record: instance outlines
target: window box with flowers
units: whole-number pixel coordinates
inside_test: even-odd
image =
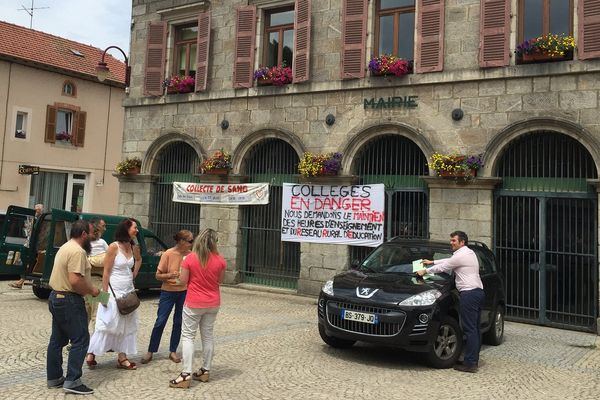
[[[254,80],[256,80],[259,85],[264,85],[283,86],[292,83],[293,79],[292,69],[284,65],[269,67],[262,67],[258,69],[254,72]]]
[[[171,94],[178,93],[189,93],[195,91],[195,80],[192,76],[176,75],[174,77],[168,78],[163,81],[163,87],[167,88],[167,93]]]
[[[132,158],[127,158],[117,163],[115,169],[118,175],[131,175],[140,174],[142,162],[141,159],[137,157]]]
[[[62,132],[57,132],[55,136],[56,142],[72,144],[72,138],[73,138],[71,134],[65,131],[60,131]]]
[[[392,76],[400,77],[413,72],[413,62],[409,60],[405,60],[389,54],[385,54],[378,57],[372,57],[368,64],[368,68],[373,76]]]
[[[210,157],[204,160],[200,165],[200,170],[203,174],[224,175],[228,175],[232,167],[230,154],[221,149],[222,150],[217,151]]]
[[[333,152],[322,154],[315,154],[308,152],[303,154],[303,156],[298,165],[298,170],[302,177],[306,178],[318,176],[333,176],[337,175],[341,169],[342,154],[338,152]]]
[[[572,36],[564,35],[549,34],[526,40],[517,46],[515,53],[517,56],[517,62],[521,64],[573,60],[573,52],[576,46],[575,40]]]
[[[437,152],[432,155],[428,166],[436,172],[437,176],[449,178],[460,178],[471,179],[476,177],[479,169],[483,167],[482,155],[474,155],[452,154],[445,155]]]

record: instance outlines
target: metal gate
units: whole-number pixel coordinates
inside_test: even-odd
[[[187,229],[197,235],[200,228],[200,205],[172,202],[173,192],[172,183],[176,181],[185,182],[198,182],[198,178],[192,175],[198,171],[199,160],[196,151],[190,146],[183,142],[176,142],[166,146],[158,155],[156,172],[159,176],[153,187],[153,192],[151,200],[150,225],[155,234],[168,245],[174,245],[173,235],[180,230]]]
[[[295,174],[299,160],[297,153],[288,143],[278,139],[267,139],[255,145],[249,153],[245,162],[245,172],[249,177],[249,181],[254,183],[263,182],[270,182],[269,205],[247,206],[242,206],[243,222],[242,230],[244,247],[244,260],[241,278],[243,282],[286,288],[296,288],[300,269],[300,244],[291,242],[281,242],[282,182],[296,182]]]
[[[428,174],[427,159],[418,146],[408,138],[397,135],[382,135],[364,145],[354,161],[354,174],[359,175],[359,184],[372,184],[381,183],[385,184],[385,240],[398,236],[405,238],[425,238],[429,237],[428,226],[428,192],[426,184],[420,177]],[[373,248],[352,246],[350,253],[351,260],[363,260]]]
[[[508,319],[579,330],[596,331],[598,277],[597,272],[597,195],[585,179],[596,179],[597,173],[592,157],[581,144],[567,136],[551,132],[537,132],[515,140],[509,144],[499,163],[498,176],[503,178],[502,186],[495,194],[495,252],[504,275],[507,300],[506,315]]]

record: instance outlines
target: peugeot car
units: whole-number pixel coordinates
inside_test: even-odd
[[[452,253],[449,243],[425,240],[393,239],[378,247],[360,264],[356,263],[349,271],[340,274],[324,284],[318,300],[318,330],[323,341],[332,347],[341,348],[349,347],[358,341],[398,347],[411,351],[425,353],[429,364],[436,368],[449,368],[457,362],[463,347],[463,334],[460,326],[459,311],[459,295],[455,286],[453,274],[433,274],[419,277],[413,272],[420,267],[420,259],[436,260],[450,257]],[[481,329],[484,335],[484,342],[497,346],[503,341],[505,300],[501,275],[497,270],[494,254],[482,243],[469,241],[469,247],[476,253],[480,266],[480,275],[484,286],[485,302],[481,316]]]

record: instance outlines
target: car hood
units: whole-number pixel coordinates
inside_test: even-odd
[[[427,281],[418,280],[414,275],[396,274],[384,273],[386,274],[365,274],[359,271],[353,270],[337,275],[333,280],[333,289],[335,298],[341,298],[357,300],[368,303],[383,303],[396,304],[412,296],[429,290],[436,289],[440,291],[444,294],[449,292],[453,284],[452,279],[445,280]]]

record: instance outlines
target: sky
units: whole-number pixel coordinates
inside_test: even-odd
[[[118,46],[128,54],[130,37],[131,6],[131,0],[34,0],[34,8],[50,7],[33,11],[33,29],[97,47],[103,50],[112,45]],[[22,26],[30,27],[30,16],[22,7],[30,9],[32,4],[32,0],[0,0],[0,20]],[[116,58],[123,59],[118,50],[112,50],[108,52]]]

